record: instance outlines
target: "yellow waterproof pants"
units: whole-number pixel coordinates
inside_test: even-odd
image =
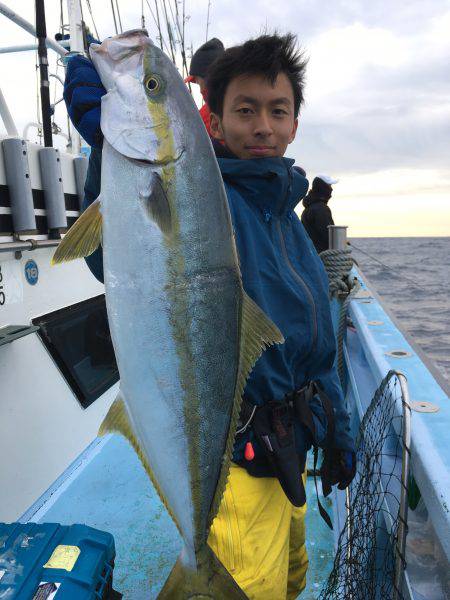
[[[304,518],[307,504],[299,508],[293,506],[286,497],[277,478],[258,478],[250,476],[245,469],[232,464],[228,481],[218,513],[212,525],[208,541],[210,546],[250,600],[294,600],[305,587],[308,559],[305,544],[305,529]]]

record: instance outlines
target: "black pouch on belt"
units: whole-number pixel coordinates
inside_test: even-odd
[[[253,430],[287,497],[294,506],[303,506],[306,501],[306,496],[302,478],[302,471],[298,454],[296,448],[292,411],[287,403],[272,401],[256,410],[252,424]]]

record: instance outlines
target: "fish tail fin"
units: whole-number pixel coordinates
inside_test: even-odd
[[[70,228],[59,245],[51,261],[52,266],[53,265],[88,256],[94,252],[101,242],[102,232],[102,216],[100,210],[100,198],[96,199],[79,217],[75,223]]]
[[[241,589],[207,544],[196,554],[196,569],[189,565],[185,560],[185,552],[181,554],[173,568],[164,586],[158,596],[158,600],[185,600],[192,599],[205,600],[209,599],[220,600],[247,600],[247,596]]]

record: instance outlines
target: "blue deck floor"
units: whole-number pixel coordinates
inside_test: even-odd
[[[124,594],[124,600],[141,600],[145,598],[155,598],[174,564],[180,549],[180,541],[177,530],[161,504],[139,461],[127,442],[118,436],[110,436],[91,446],[82,458],[75,463],[69,474],[59,480],[52,489],[25,514],[25,520],[45,522],[59,522],[63,524],[82,523],[110,532],[115,536],[117,554],[114,575],[114,587]],[[316,598],[331,567],[333,558],[333,535],[322,520],[318,512],[313,480],[308,481],[307,545],[310,561],[307,588],[301,596],[302,600],[312,600]]]

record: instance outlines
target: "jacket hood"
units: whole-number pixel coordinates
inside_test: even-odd
[[[244,197],[252,201],[264,211],[281,216],[294,210],[297,205],[307,192],[308,186],[308,180],[297,170],[292,168],[295,161],[292,159],[281,157],[254,159],[218,158],[218,162],[224,181],[237,188]]]
[[[313,181],[311,189],[306,197],[304,198],[303,203],[305,207],[308,207],[315,203],[322,202],[327,204],[332,195],[332,188],[330,184],[323,180],[319,177],[315,177]]]
[[[329,199],[319,195],[312,190],[308,192],[308,194],[304,197],[303,202],[303,204],[306,208],[316,203],[320,203],[321,202],[325,204],[327,204]]]

